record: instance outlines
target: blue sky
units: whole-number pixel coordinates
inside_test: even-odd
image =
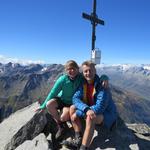
[[[91,49],[91,34],[92,30],[90,22],[82,18],[82,13],[84,12],[90,14],[92,11],[93,0],[0,0],[0,56],[18,59],[21,60],[31,60],[36,61],[40,60],[46,63],[65,63],[68,59],[73,59],[80,63],[81,63],[85,60],[90,59]],[[105,26],[99,25],[96,28],[96,48],[99,48],[102,52],[102,57],[101,62],[108,64],[119,64],[126,63],[139,64],[150,63],[150,0],[97,0],[97,16],[105,21]]]

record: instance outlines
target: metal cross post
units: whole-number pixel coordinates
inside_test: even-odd
[[[86,19],[91,21],[92,27],[92,51],[95,50],[95,45],[96,37],[95,33],[96,35],[96,25],[99,24],[104,25],[104,21],[98,18],[97,14],[96,13],[96,0],[94,0],[93,3],[93,13],[92,11],[91,15],[85,14],[87,13],[82,13],[82,17]]]

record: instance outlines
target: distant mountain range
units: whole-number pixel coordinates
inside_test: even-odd
[[[21,66],[20,64],[9,63],[7,64],[0,64],[0,120],[1,120],[6,117],[13,112],[26,106],[30,104],[35,101],[43,101],[50,89],[54,83],[55,79],[60,75],[58,74],[62,74],[64,68],[63,65],[54,64],[47,66],[42,66],[38,64],[34,64],[25,66]]]
[[[110,78],[110,81],[113,85],[118,86],[124,90],[130,91],[150,101],[150,64],[144,65],[135,65],[125,64],[123,65],[113,65],[109,66],[103,65],[98,65],[97,68],[97,72],[99,75],[105,73],[103,74],[107,74]]]
[[[64,72],[64,66],[60,64],[56,64],[44,65],[34,64],[23,66],[19,64],[9,63],[7,64],[0,64],[0,121],[1,121],[8,116],[13,112],[26,106],[36,101],[42,102],[46,97],[48,93],[58,76]],[[103,74],[107,74],[110,79],[110,85],[112,92],[113,98],[117,106],[118,111],[123,120],[124,120],[128,123],[146,123],[150,125],[149,113],[150,111],[150,91],[149,93],[150,85],[150,65],[133,66],[131,65],[113,65],[109,66],[103,65],[97,65],[97,72],[99,75]]]

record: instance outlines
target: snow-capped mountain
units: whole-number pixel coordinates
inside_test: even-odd
[[[100,76],[102,74],[106,74],[109,76],[110,80],[110,82],[114,85],[118,86],[125,90],[131,91],[149,100],[150,100],[150,91],[149,93],[150,87],[150,64],[133,65],[129,64],[124,64],[122,65],[97,65],[97,72]]]
[[[26,60],[15,58],[8,57],[1,55],[0,56],[0,63],[6,64],[10,62],[13,64],[17,64],[15,63],[23,65],[37,64],[44,64],[44,61],[40,60],[35,61],[31,60]]]

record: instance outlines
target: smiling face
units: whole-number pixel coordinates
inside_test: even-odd
[[[77,75],[79,73],[79,69],[74,67],[67,67],[66,70],[67,75],[71,78],[69,79],[74,79]]]
[[[94,79],[96,72],[95,65],[92,63],[83,63],[82,65],[82,69],[84,77],[88,82],[92,81]]]
[[[65,65],[65,70],[70,79],[72,79],[72,80],[77,76],[79,72],[79,68],[77,63],[73,60],[71,60],[67,61],[67,63]]]

